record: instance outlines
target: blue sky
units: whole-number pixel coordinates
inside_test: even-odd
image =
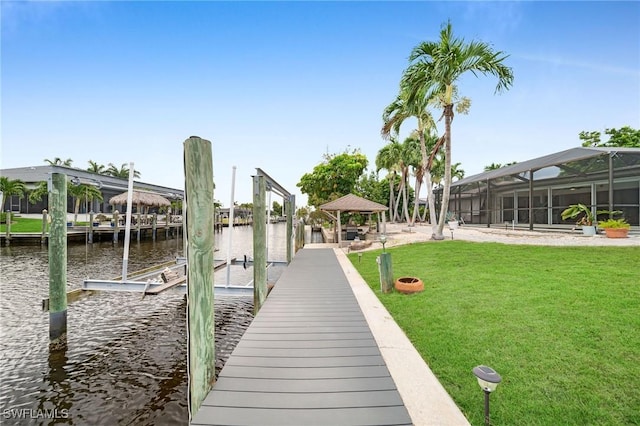
[[[505,64],[513,68],[515,79],[512,89],[494,96],[495,78],[466,76],[459,83],[459,92],[473,101],[469,115],[456,115],[452,130],[453,162],[460,162],[467,176],[481,172],[486,164],[522,161],[580,145],[579,131],[629,126],[640,128],[640,2],[132,2],[2,1],[1,128],[2,144],[0,169],[43,164],[45,158],[73,158],[75,167],[86,168],[89,160],[119,165],[133,161],[143,181],[176,188],[183,187],[183,141],[193,134],[213,141],[215,197],[228,207],[230,201],[232,166],[237,166],[235,201],[251,203],[251,176],[259,166],[297,197],[299,207],[307,202],[295,184],[327,154],[359,148],[375,169],[375,155],[385,143],[379,136],[382,111],[394,98],[411,49],[421,41],[437,39],[441,25],[450,18],[456,36],[484,41],[510,55]],[[407,136],[416,124],[407,121],[400,136]]]

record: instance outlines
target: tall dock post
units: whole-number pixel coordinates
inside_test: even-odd
[[[113,239],[113,243],[117,244],[118,243],[119,225],[119,214],[118,210],[113,211],[114,230]]]
[[[47,217],[48,213],[47,209],[43,209],[42,214],[42,227],[41,240],[41,244],[45,244],[46,240],[47,221]]]
[[[266,262],[267,250],[266,223],[267,219],[266,212],[266,186],[264,176],[253,176],[253,250],[254,300],[254,314],[257,314],[262,305],[266,299],[267,291],[267,279]]]
[[[285,204],[285,209],[287,216],[286,227],[286,235],[287,241],[286,245],[287,259],[287,263],[290,263],[292,259],[292,250],[293,228],[293,218],[295,207],[295,195],[290,195],[287,200]]]
[[[94,228],[94,213],[92,209],[90,212],[89,224],[90,230],[88,234],[88,243],[93,244]]]
[[[214,310],[214,210],[213,187],[213,166],[211,141],[192,136],[184,142],[184,157],[186,224],[184,234],[187,263],[187,314],[188,348],[189,419],[196,413],[215,382],[215,358],[214,335],[215,331]]]
[[[65,174],[52,173],[51,185],[49,189],[49,196],[51,212],[51,223],[48,252],[49,256],[49,332],[50,342],[49,347],[50,351],[64,350],[67,346],[67,294],[66,290],[67,278],[67,229],[66,222],[67,216],[66,212],[67,194],[67,178]]]
[[[8,246],[10,244],[11,234],[11,210],[6,210],[6,214],[5,219],[6,223],[5,234],[5,244]]]
[[[157,233],[157,213],[153,213],[152,222],[152,240],[155,241],[156,241]]]

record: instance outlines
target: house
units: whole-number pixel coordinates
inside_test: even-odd
[[[634,227],[640,226],[640,148],[626,148],[612,147],[602,148],[578,147],[463,178],[451,184],[449,210],[466,224],[472,224],[524,226],[531,230],[540,228],[553,229],[575,227],[575,222],[561,220],[561,212],[570,205],[580,203],[590,206],[595,210],[621,210],[625,219]]]
[[[114,210],[124,211],[121,206],[113,206],[109,204],[109,199],[128,190],[128,179],[119,178],[95,173],[80,169],[57,165],[44,165],[0,170],[0,176],[4,176],[11,180],[18,179],[25,183],[28,190],[33,190],[43,181],[48,181],[52,173],[66,174],[70,181],[84,184],[93,185],[100,189],[103,197],[102,201],[95,200],[81,204],[80,213],[92,211],[96,213],[110,213]],[[45,196],[39,203],[31,204],[28,200],[28,194],[21,196],[6,196],[2,211],[10,210],[16,213],[40,213],[47,208],[48,201]],[[142,182],[134,181],[134,188],[153,192],[161,195],[170,200],[180,200],[184,198],[184,190],[166,187]],[[74,208],[74,197],[69,197],[67,211],[72,212]]]

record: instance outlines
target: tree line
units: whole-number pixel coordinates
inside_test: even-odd
[[[438,40],[418,43],[410,53],[408,66],[402,73],[396,98],[383,109],[381,135],[387,143],[378,152],[375,160],[376,172],[363,176],[369,160],[357,149],[337,154],[324,156],[322,163],[303,176],[297,186],[308,196],[309,204],[317,209],[320,205],[349,193],[353,193],[388,206],[391,220],[413,224],[417,219],[425,221],[427,211],[433,228],[432,239],[444,240],[443,232],[450,196],[452,179],[464,177],[464,170],[451,159],[452,125],[455,114],[467,114],[472,100],[459,95],[457,83],[465,74],[494,76],[497,80],[495,93],[503,92],[513,86],[514,76],[511,68],[504,63],[509,56],[501,51],[496,51],[487,43],[473,40],[468,42],[454,35],[451,21],[442,26]],[[584,147],[640,147],[640,131],[624,125],[621,129],[606,129],[607,140],[603,142],[599,131],[580,132],[579,137]],[[424,182],[427,190],[428,207],[420,218],[417,197]],[[417,127],[400,143],[399,136],[402,125],[410,118],[417,120]],[[441,187],[440,213],[436,216],[434,187]],[[439,135],[436,126],[435,113],[439,114],[438,122],[444,119],[444,133]],[[485,171],[497,169],[516,163],[512,162],[507,164],[493,163],[485,167]],[[387,175],[380,181],[377,173],[386,169]],[[415,179],[413,188],[408,184],[411,176]]]
[[[35,188],[31,190],[27,190],[25,183],[19,179],[10,179],[5,176],[0,176],[0,205],[3,209],[6,197],[15,196],[23,196],[28,193],[28,201],[33,204],[40,202],[46,194],[48,196],[48,185],[46,181],[39,182]],[[80,207],[83,202],[91,202],[94,200],[103,201],[102,192],[96,186],[87,184],[75,184],[69,181],[67,184],[67,189],[68,195],[74,198],[74,206],[75,220],[76,222]],[[119,168],[112,163],[105,166],[91,160],[89,160],[89,167],[85,170],[92,173],[126,179],[129,177],[129,168],[127,163],[123,163]],[[69,158],[64,160],[56,156],[54,159],[44,159],[44,162],[50,165],[59,166],[72,167],[73,160]],[[134,177],[139,178],[141,173],[134,169]]]

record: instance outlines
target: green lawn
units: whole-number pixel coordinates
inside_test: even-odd
[[[36,233],[42,233],[42,219],[29,218],[25,218],[19,217],[14,216],[12,219],[11,230],[12,233],[27,233],[31,232]],[[6,231],[6,226],[4,223],[0,225],[0,233],[4,234]],[[88,222],[79,222],[81,221],[75,223],[75,226],[89,226]]]
[[[415,295],[381,294],[376,258],[380,251],[364,252],[360,264],[356,253],[349,254],[350,259],[410,339],[457,404],[474,425],[483,425],[483,394],[471,371],[475,365],[486,364],[502,375],[503,381],[491,398],[491,420],[496,425],[640,425],[640,247],[551,247],[444,241],[402,246],[391,249],[394,276],[418,276],[425,282],[425,291]]]
[[[42,219],[27,218],[17,217],[14,216],[12,219],[11,228],[11,233],[20,233],[33,232],[42,233]],[[0,224],[0,233],[6,233],[6,224]]]

